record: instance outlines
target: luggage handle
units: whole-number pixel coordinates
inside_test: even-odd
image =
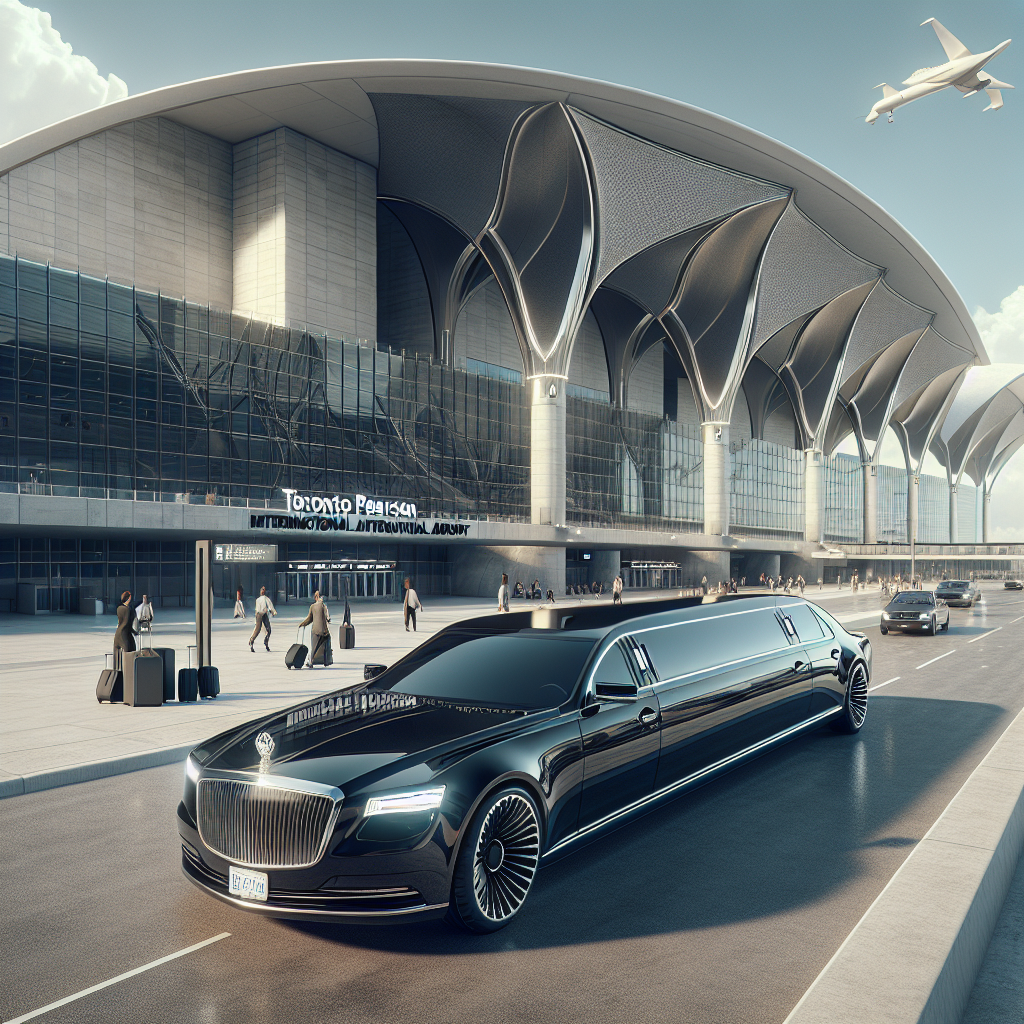
[[[110,659],[109,667],[111,670],[115,668],[114,661],[114,656],[113,652],[109,652],[104,655],[105,662],[104,667],[105,671],[108,667],[106,659]]]
[[[197,645],[187,645],[188,659],[188,667],[191,671],[191,657],[192,659],[191,651],[195,649],[197,650]]]

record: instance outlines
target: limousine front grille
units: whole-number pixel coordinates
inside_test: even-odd
[[[197,794],[197,814],[199,833],[204,843],[211,851],[239,865],[261,868],[298,868],[311,866],[319,859],[327,842],[336,811],[336,802],[329,796],[238,780],[199,779]]]

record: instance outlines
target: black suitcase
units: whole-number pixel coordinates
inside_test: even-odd
[[[97,685],[96,694],[97,702],[123,702],[123,674],[121,670],[112,667],[106,668],[101,672]],[[113,655],[109,654],[105,656],[113,661]]]
[[[123,689],[124,703],[129,706],[150,707],[162,706],[163,700],[163,662],[159,655],[151,649],[125,653],[123,661]]]
[[[342,623],[339,629],[339,648],[344,650],[355,649],[355,633],[354,626],[350,623]]]
[[[163,664],[163,702],[175,701],[175,681],[176,677],[175,666],[175,654],[174,649],[162,647],[160,648],[151,648],[161,657]]]
[[[198,701],[198,669],[191,667],[191,651],[194,647],[188,646],[189,667],[178,670],[178,701],[181,703]]]
[[[219,671],[216,667],[210,666],[201,666],[198,671],[198,686],[200,698],[214,699],[220,694]]]
[[[306,645],[299,642],[299,630],[297,630],[296,637],[296,642],[291,645],[288,650],[285,657],[285,664],[288,669],[300,669],[304,667],[309,651]]]
[[[312,660],[312,665],[321,665],[325,667],[330,667],[333,663],[333,651],[330,633],[327,632],[324,642],[316,652],[315,656]]]

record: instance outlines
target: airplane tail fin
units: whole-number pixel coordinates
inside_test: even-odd
[[[985,90],[989,98],[990,104],[983,111],[1002,109],[1003,103],[1001,92],[997,89],[990,89]]]
[[[956,37],[934,18],[929,18],[921,25],[931,24],[946,54],[949,61],[972,55],[971,51]]]
[[[891,97],[899,95],[899,90],[897,90],[885,83],[881,83],[874,88],[881,88],[883,91],[883,97],[887,99]]]

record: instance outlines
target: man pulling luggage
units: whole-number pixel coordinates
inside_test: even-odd
[[[307,625],[311,625],[311,637],[308,667],[312,668],[316,661],[320,648],[329,644],[329,629],[330,617],[329,612],[317,590],[314,594],[314,601],[311,605],[307,616],[299,625],[300,629]],[[328,664],[325,656],[324,664]]]

